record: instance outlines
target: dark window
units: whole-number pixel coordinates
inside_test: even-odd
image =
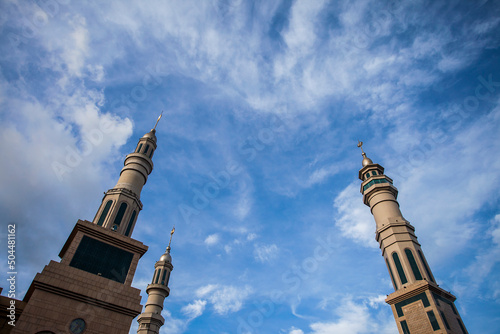
[[[136,149],[136,153],[139,153],[143,145],[141,142],[138,146],[137,151]]]
[[[401,325],[403,332],[403,334],[410,334],[409,328],[408,327],[406,321],[401,321]]]
[[[157,275],[154,283],[157,284],[158,284],[160,276],[161,270],[162,269],[158,269],[158,275]]]
[[[134,222],[136,214],[136,211],[134,210],[129,221],[125,235],[125,236],[129,236],[130,232]]]
[[[392,256],[394,261],[402,284],[403,284],[407,283],[407,279],[406,277],[397,253],[393,253]]]
[[[165,285],[168,286],[170,275],[170,270],[167,275],[166,281]]]
[[[372,180],[365,185],[363,187],[363,191],[364,191],[370,187],[374,184],[388,183],[392,183],[390,181],[384,178],[385,179],[376,179]]]
[[[374,170],[372,173],[373,176],[376,176],[377,174],[376,170],[375,172]]]
[[[431,323],[431,325],[434,331],[440,329],[440,327],[435,316],[433,311],[428,311],[430,312],[427,312],[428,317]]]
[[[392,270],[389,263],[388,259],[386,259],[386,261],[388,268],[393,284],[395,288],[396,291],[398,287],[394,277],[393,274]]]
[[[429,278],[432,282],[435,282],[432,276],[425,260],[421,251],[422,250],[418,250],[418,254],[421,261],[427,274]]]
[[[163,274],[161,281],[161,284],[164,285],[165,285],[165,280],[167,271],[168,270],[164,269]]]
[[[133,257],[133,254],[129,252],[108,244],[89,237],[84,235],[70,263],[70,266],[97,275],[122,283],[124,283]]]
[[[124,201],[120,206],[120,207],[116,216],[114,220],[114,225],[119,226],[121,222],[127,208],[127,205]]]
[[[151,159],[154,152],[154,150],[152,149],[150,154],[149,157]]]
[[[157,279],[157,277],[159,273],[159,268],[157,271],[156,269],[153,277],[152,284],[154,284],[156,279]]]
[[[108,213],[112,203],[112,200],[109,200],[106,204],[102,212],[98,222],[97,224],[98,226],[102,226],[105,219]]]
[[[450,327],[448,323],[444,313],[441,310],[440,312],[441,316],[446,327],[446,328],[450,330]]]
[[[411,250],[409,249],[405,249],[405,253],[407,257],[410,264],[410,266],[413,272],[414,276],[416,280],[422,280],[422,277],[417,264],[415,260]]]
[[[148,145],[147,143],[146,148],[144,152],[145,156],[149,150],[149,143]]]

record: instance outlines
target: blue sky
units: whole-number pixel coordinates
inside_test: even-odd
[[[398,189],[402,214],[415,226],[419,241],[439,284],[457,296],[457,306],[470,333],[495,333],[500,326],[500,219],[498,186],[500,173],[500,84],[499,47],[500,7],[496,1],[255,1],[231,0],[134,2],[130,1],[82,2],[65,0],[41,2],[5,0],[0,3],[0,127],[2,240],[6,240],[6,225],[14,221],[18,227],[18,292],[21,299],[37,271],[56,257],[78,218],[92,220],[105,191],[115,185],[126,154],[134,150],[137,140],[152,127],[162,109],[165,115],[158,127],[154,169],[141,195],[144,206],[132,237],[151,247],[140,262],[132,285],[144,291],[152,277],[154,264],[166,247],[171,227],[176,226],[172,249],[174,269],[163,315],[166,320],[161,333],[274,333],[297,334],[351,333],[398,333],[385,296],[394,291],[374,236],[375,224],[368,207],[363,205],[357,175],[362,163],[356,140],[361,139],[370,159],[384,166]],[[5,283],[6,261],[1,261],[1,278]]]

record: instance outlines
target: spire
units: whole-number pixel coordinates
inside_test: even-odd
[[[170,233],[170,238],[169,243],[167,249],[168,253],[170,251],[171,247],[170,247],[171,245],[172,237],[175,232],[175,224]]]
[[[170,254],[172,237],[175,231],[175,226],[174,226],[170,233],[170,238],[169,243],[166,249],[166,252],[161,256],[159,261],[161,261],[172,262],[172,258]]]
[[[153,132],[157,131],[155,130],[158,123],[162,117],[163,111],[162,109],[162,111],[155,124],[155,125],[151,131]]]
[[[369,158],[367,157],[365,151],[364,153],[362,146],[363,144],[364,143],[358,140],[358,142],[357,146],[361,149],[363,158],[362,162],[362,166],[364,167],[368,165],[373,164],[373,161]]]
[[[142,203],[140,200],[141,191],[153,169],[153,155],[157,147],[157,139],[155,133],[155,129],[163,114],[160,114],[153,129],[140,138],[134,151],[126,156],[117,184],[106,192],[99,209],[93,221],[93,223],[121,234],[130,237],[133,231],[139,213],[142,209]]]

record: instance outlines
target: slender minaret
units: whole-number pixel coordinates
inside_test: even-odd
[[[361,188],[364,204],[369,206],[376,222],[376,240],[378,241],[394,287],[395,291],[387,297],[386,302],[391,306],[399,332],[404,334],[431,333],[468,333],[454,304],[456,297],[437,285],[415,234],[415,228],[402,216],[397,199],[398,190],[393,185],[393,180],[384,174],[384,168],[378,164],[374,164],[366,155],[362,148],[363,142],[358,142],[363,157],[362,168],[359,172],[359,177],[362,181]]]
[[[123,168],[116,186],[106,192],[99,209],[93,221],[78,220],[60,253],[61,262],[52,261],[34,278],[23,301],[27,303],[16,325],[12,330],[11,334],[38,333],[110,333],[125,334],[129,333],[132,321],[142,311],[140,290],[131,286],[139,260],[148,249],[143,243],[130,237],[142,205],[140,199],[141,190],[153,168],[152,156],[156,148],[155,128],[161,118],[161,114],[153,129],[141,138],[134,152],[126,156]]]
[[[140,139],[134,152],[127,155],[117,183],[113,188],[108,190],[105,195],[93,221],[93,223],[126,236],[130,236],[135,226],[138,214],[143,206],[140,199],[141,190],[153,168],[152,157],[157,146],[156,141],[156,127],[163,114],[160,114],[154,127]]]
[[[148,285],[146,290],[148,297],[143,313],[139,315],[138,319],[139,327],[137,333],[140,334],[159,334],[160,328],[164,323],[164,319],[161,314],[165,298],[169,296],[170,290],[168,286],[171,271],[173,270],[172,259],[170,254],[172,237],[175,231],[175,226],[170,233],[170,240],[165,252],[155,264],[155,270],[151,284]]]

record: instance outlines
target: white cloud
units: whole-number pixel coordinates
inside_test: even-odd
[[[162,312],[162,316],[164,317],[165,321],[164,325],[161,328],[161,333],[164,334],[180,334],[186,332],[187,322],[181,319],[174,318],[171,313],[167,310],[165,308]]]
[[[485,245],[491,242],[493,244],[488,247],[479,249],[479,250],[473,261],[470,265],[463,269],[464,275],[469,279],[465,282],[461,276],[460,280],[455,282],[453,286],[453,290],[458,292],[462,296],[475,296],[478,294],[484,294],[485,299],[493,297],[497,302],[500,301],[498,281],[488,281],[487,278],[491,273],[493,269],[500,261],[500,214],[497,214],[491,222],[491,227],[483,237],[485,240],[481,243]]]
[[[330,177],[338,173],[338,169],[336,165],[331,165],[333,166],[323,167],[318,169],[313,172],[309,177],[305,185],[307,187],[323,182],[326,178]]]
[[[322,334],[341,333],[358,334],[381,333],[394,334],[398,333],[396,326],[392,317],[389,313],[386,313],[384,318],[381,322],[380,319],[375,320],[365,302],[357,303],[349,297],[344,299],[334,313],[338,319],[330,322],[317,322],[310,325],[312,332],[309,334]]]
[[[272,245],[255,245],[254,248],[254,258],[258,261],[263,263],[268,262],[270,262],[278,257],[278,247],[274,244],[270,244]]]
[[[202,315],[204,310],[207,303],[207,301],[205,300],[195,300],[194,302],[185,306],[181,308],[181,312],[191,320],[198,317]]]
[[[334,201],[334,206],[338,213],[335,220],[335,224],[341,231],[343,235],[363,245],[375,248],[378,247],[375,237],[376,224],[373,217],[370,213],[370,208],[363,204],[362,196],[359,191],[361,181],[354,181],[337,196]]]
[[[290,328],[289,334],[304,334],[304,332],[300,329],[298,329],[294,327]]]
[[[211,234],[205,239],[204,243],[208,246],[212,246],[218,243],[219,243],[220,238],[218,234]]]
[[[250,294],[252,289],[248,286],[240,288],[240,287],[221,285],[207,285],[200,288],[196,291],[196,295],[201,298],[205,298],[212,304],[214,309],[217,314],[222,315],[239,311],[242,307],[245,300]]]
[[[218,288],[218,285],[210,284],[205,286],[204,286],[197,289],[196,291],[196,295],[199,297],[204,297],[208,295],[212,292]]]

